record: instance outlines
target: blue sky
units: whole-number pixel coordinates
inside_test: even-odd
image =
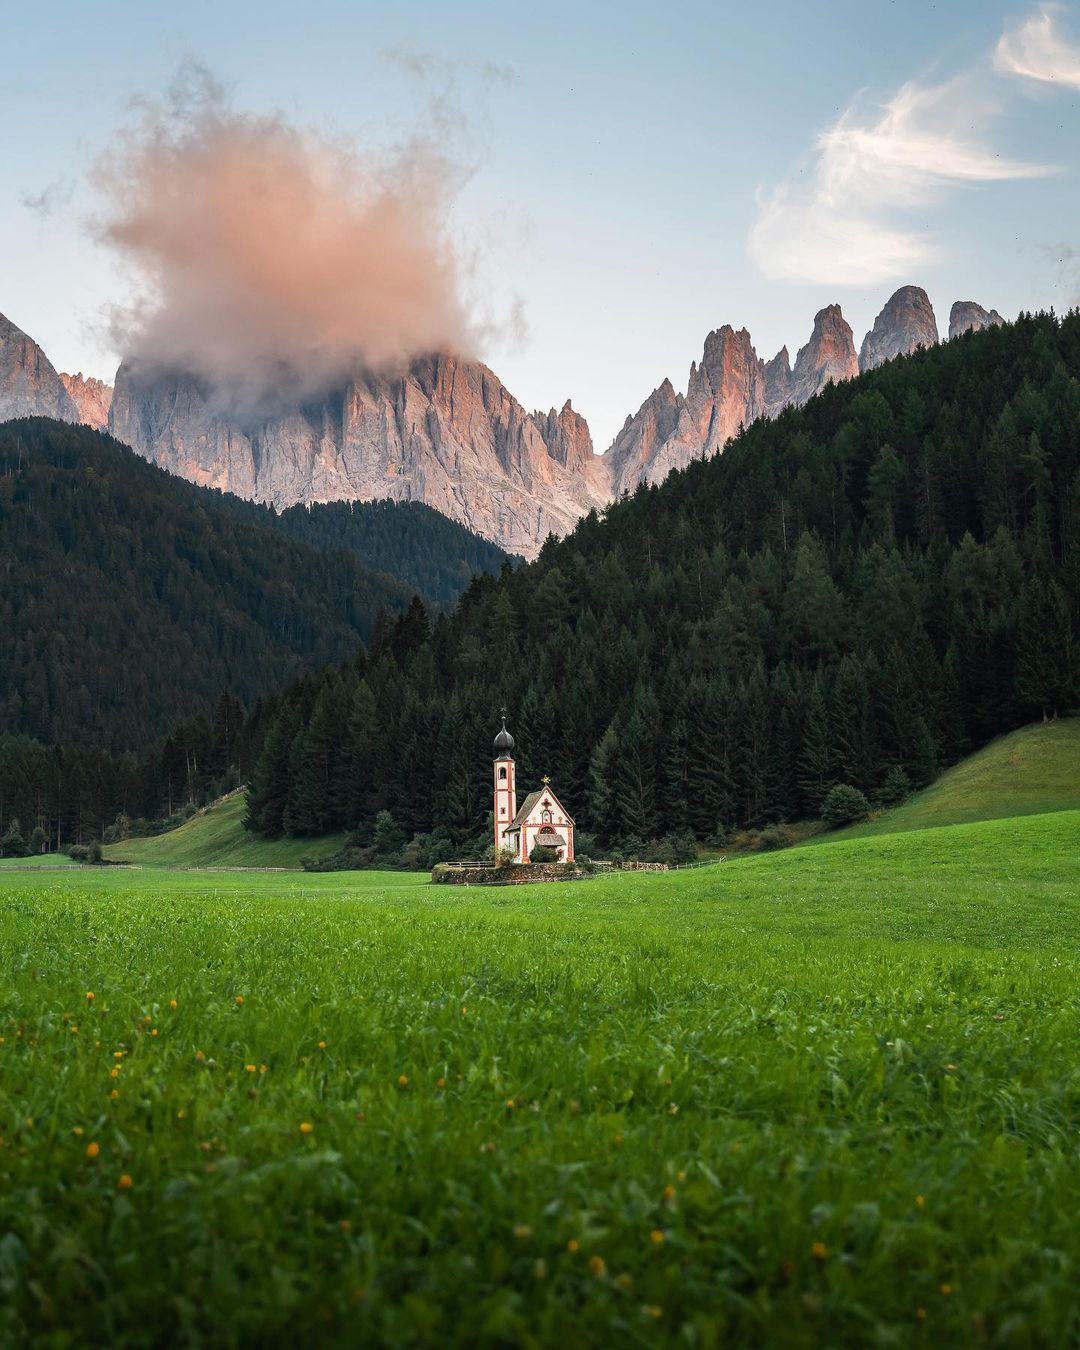
[[[480,354],[528,407],[559,405],[568,397],[590,420],[598,450],[665,375],[682,388],[707,331],[725,322],[748,327],[762,356],[805,342],[816,308],[839,300],[858,341],[893,288],[911,281],[927,287],[943,327],[953,299],[971,297],[1012,317],[1020,308],[1065,307],[1080,298],[1080,5],[1038,6],[989,0],[835,0],[827,5],[718,3],[397,4],[192,0],[176,7],[104,0],[91,7],[64,0],[0,15],[6,74],[0,96],[4,142],[0,183],[0,310],[39,340],[58,367],[110,377],[117,361],[101,315],[131,289],[129,273],[90,234],[97,158],[131,117],[131,98],[161,93],[185,58],[196,58],[224,83],[237,111],[271,113],[378,150],[430,125],[432,100],[439,98],[451,154],[472,169],[448,223],[469,260],[469,299],[495,322]]]

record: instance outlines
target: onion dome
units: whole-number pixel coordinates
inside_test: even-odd
[[[506,718],[503,714],[501,729],[494,739],[494,759],[512,758],[512,753],[515,743],[513,738],[506,728]]]

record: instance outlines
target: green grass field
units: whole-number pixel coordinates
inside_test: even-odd
[[[245,794],[241,789],[222,799],[175,830],[149,838],[125,840],[104,850],[105,857],[114,861],[126,861],[143,866],[178,868],[262,867],[296,869],[304,856],[321,856],[335,851],[345,843],[345,834],[311,839],[264,840],[245,831],[243,821],[246,810]]]
[[[722,863],[708,870],[490,890],[435,887],[406,874],[228,874],[109,870],[0,875],[0,1134],[0,1343],[49,1345],[802,1345],[1071,1346],[1080,1334],[1080,811],[858,839]]]
[[[1080,809],[1080,716],[1043,724],[1032,724],[997,739],[946,772],[928,788],[873,821],[844,831],[850,837],[923,829],[929,827],[1066,810]]]

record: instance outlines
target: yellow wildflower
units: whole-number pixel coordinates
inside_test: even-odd
[[[662,1230],[658,1229],[653,1229],[650,1234],[650,1239],[655,1244],[661,1244],[664,1240],[664,1234]]]
[[[300,1123],[299,1128],[300,1132],[306,1135],[313,1132],[314,1128],[313,1124],[305,1121]]]
[[[603,1278],[606,1274],[606,1264],[603,1258],[598,1255],[594,1255],[590,1259],[589,1265],[591,1273],[598,1278]]]
[[[397,1082],[399,1087],[404,1087],[408,1085],[409,1080],[407,1076],[403,1074],[398,1076]]]
[[[567,1250],[571,1253],[576,1253],[579,1248],[579,1244],[576,1239],[570,1239],[567,1243]]]
[[[86,999],[87,1003],[93,1003],[94,999],[94,992],[91,988],[86,991]]]
[[[169,1005],[170,1010],[176,1011],[178,1004],[176,998],[170,1000]]]
[[[818,1261],[824,1261],[828,1254],[826,1244],[820,1241],[817,1241],[812,1244],[811,1253],[814,1259]]]
[[[100,1145],[96,1142],[91,1142],[86,1146],[85,1155],[89,1159],[94,1159],[98,1157],[100,1152]]]
[[[235,1002],[236,1006],[243,1006],[245,1000],[243,995],[237,995],[235,998]]]
[[[120,1190],[129,1190],[132,1188],[133,1184],[132,1178],[127,1174],[122,1174],[117,1183],[117,1188]]]

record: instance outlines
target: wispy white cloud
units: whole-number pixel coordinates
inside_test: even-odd
[[[1055,16],[1058,6],[1050,6],[1032,14],[1025,22],[1003,34],[994,52],[994,66],[999,72],[1041,82],[1051,83],[1080,90],[1080,46],[1065,39],[1055,30]]]
[[[953,187],[1035,177],[1050,171],[1046,167],[1005,158],[981,142],[973,128],[987,122],[994,112],[969,79],[957,79],[932,87],[907,82],[887,104],[868,115],[853,105],[818,138],[800,184],[791,179],[758,197],[759,214],[748,239],[751,255],[767,277],[827,284],[874,284],[899,276],[936,255],[936,243],[925,222],[925,210]]]

